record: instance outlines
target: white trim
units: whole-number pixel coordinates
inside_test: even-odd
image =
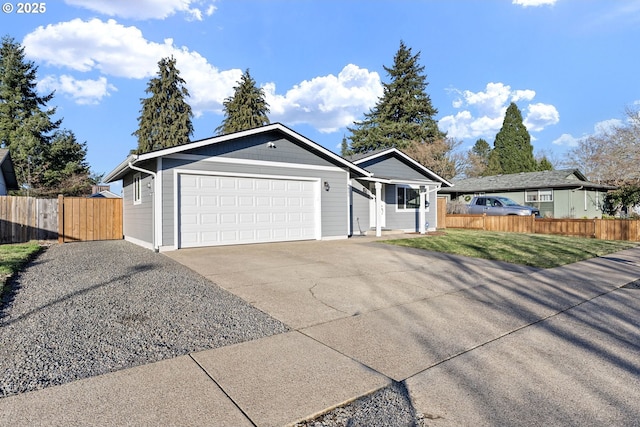
[[[353,191],[351,183],[352,181],[350,177],[350,173],[347,173],[347,180],[346,185],[347,191],[347,195],[346,199],[347,207],[346,211],[347,215],[346,221],[347,227],[347,236],[352,236],[352,211],[351,213],[352,203]]]
[[[315,213],[316,217],[315,232],[315,240],[322,240],[322,213],[321,206],[322,178],[316,177],[291,176],[281,175],[240,173],[236,173],[216,171],[206,171],[183,169],[173,169],[174,195],[174,246],[176,250],[181,248],[179,237],[180,222],[179,211],[179,191],[180,175],[199,175],[212,176],[235,177],[259,179],[276,179],[296,181],[300,181],[317,182],[314,192],[314,196],[316,203],[316,208]]]
[[[131,163],[174,154],[189,150],[197,149],[211,145],[220,143],[249,136],[256,135],[272,131],[279,131],[299,142],[340,164],[358,173],[363,176],[371,176],[372,174],[320,145],[279,123],[274,123],[268,125],[244,131],[214,137],[177,146],[163,149],[139,155],[131,155],[105,177],[105,182],[110,182],[123,173]]]
[[[297,176],[279,175],[267,174],[245,173],[214,171],[207,171],[184,169],[173,169],[174,174],[202,175],[215,176],[242,177],[251,178],[274,179],[290,180],[309,181],[320,181],[323,179],[319,177]]]
[[[169,159],[197,161],[216,163],[237,164],[256,166],[285,168],[310,170],[333,171],[343,172],[344,169],[334,166],[313,165],[292,163],[245,159],[225,157],[215,157],[187,154],[172,154],[164,157]]]
[[[432,176],[443,183],[451,187],[454,185],[438,175],[418,162],[401,151],[395,148],[390,148],[374,154],[370,156],[359,159],[353,162],[356,165],[385,155],[394,153],[397,154],[404,159],[427,174]]]
[[[129,236],[124,235],[124,240],[150,250],[154,250],[153,245],[152,243],[148,242]]]
[[[142,202],[142,179],[141,174],[142,173],[138,172],[133,175],[132,191],[133,193],[132,195],[133,205],[140,205]]]
[[[348,239],[348,236],[345,236],[339,235],[337,236],[329,236],[323,237],[320,239],[318,239],[322,241],[326,241],[339,240]]]
[[[395,184],[395,190],[394,194],[395,198],[395,213],[408,212],[415,212],[419,211],[419,206],[415,208],[404,208],[400,209],[398,202],[398,196],[397,192],[399,188],[409,189],[416,190],[420,195],[420,186],[405,184]],[[406,190],[405,192],[405,206],[406,204]],[[423,186],[427,186],[424,183]]]
[[[160,247],[163,243],[162,222],[163,214],[162,191],[162,180],[163,176],[162,169],[162,158],[158,158],[156,164],[156,177],[154,185],[154,199],[155,207],[154,212],[155,218],[154,220],[155,228],[154,232],[156,236],[155,243],[156,241],[156,247]]]

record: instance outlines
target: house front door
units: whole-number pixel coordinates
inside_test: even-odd
[[[369,189],[373,197],[370,200],[370,216],[369,214],[370,222],[370,227],[375,229],[376,225],[376,198],[378,197],[374,183],[370,183]],[[380,194],[381,192],[380,207],[380,218],[381,222],[380,226],[383,228],[386,227],[386,206],[384,198],[385,190],[385,186],[386,185],[382,184]]]

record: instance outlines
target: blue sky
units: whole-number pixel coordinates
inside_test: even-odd
[[[87,141],[89,162],[93,171],[107,174],[138,144],[133,136],[146,84],[157,73],[157,61],[172,54],[192,96],[188,100],[195,113],[193,140],[211,137],[222,119],[222,105],[246,68],[265,91],[271,110],[270,121],[282,123],[337,153],[347,126],[374,106],[382,90],[381,81],[389,82],[382,65],[391,66],[401,39],[420,56],[428,80],[427,92],[438,111],[439,126],[468,150],[479,137],[492,144],[510,101],[515,101],[523,113],[536,153],[545,153],[558,163],[580,139],[624,120],[624,108],[640,105],[638,41],[640,37],[640,1],[636,0],[286,0],[61,0],[44,2],[43,13],[17,13],[19,2],[4,2],[0,18],[0,34],[12,36],[25,47],[27,58],[38,66],[39,90],[57,92],[50,105],[57,106],[64,128],[72,130],[80,141]]]

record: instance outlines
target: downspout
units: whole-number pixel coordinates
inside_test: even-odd
[[[156,233],[155,212],[155,195],[156,191],[155,186],[157,176],[156,172],[148,170],[135,166],[134,166],[132,162],[128,162],[129,168],[135,171],[151,175],[154,183],[154,187],[152,201],[152,243],[154,252],[159,252],[159,249],[156,243],[157,241]]]

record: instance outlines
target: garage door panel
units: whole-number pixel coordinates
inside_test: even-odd
[[[316,207],[316,194],[319,185],[317,181],[215,176],[202,176],[181,174],[180,179],[180,210],[179,241],[181,247],[283,241],[316,238],[317,222],[319,218]]]

